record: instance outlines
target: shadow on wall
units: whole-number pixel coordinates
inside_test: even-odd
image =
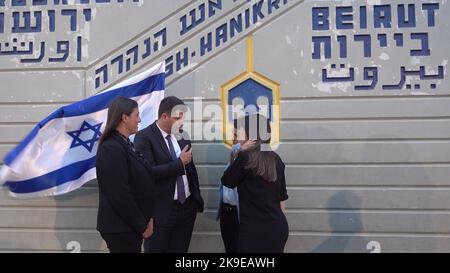
[[[197,224],[201,223],[198,218],[203,217],[203,222],[202,226],[197,226],[199,229],[214,232],[214,234],[203,235],[198,235],[196,239],[191,240],[191,243],[189,252],[210,252],[221,253],[225,252],[220,233],[219,221],[216,220],[220,196],[219,192],[220,180],[222,173],[225,169],[225,165],[228,157],[222,157],[223,154],[228,155],[229,151],[226,147],[215,142],[211,142],[212,145],[207,145],[203,162],[196,160],[196,149],[193,150],[193,157],[196,165],[200,164],[205,165],[213,163],[221,165],[222,169],[223,170],[218,172],[218,168],[215,167],[206,169],[206,177],[208,181],[199,181],[205,203],[205,213],[197,215]],[[204,189],[206,184],[209,189]]]
[[[98,198],[98,189],[96,180],[92,180],[80,188],[69,193],[53,197],[56,210],[55,214],[54,233],[60,245],[61,250],[68,253],[95,252],[103,251],[107,250],[104,242],[96,228],[97,220]]]
[[[335,253],[358,252],[370,252],[367,250],[368,240],[360,235],[364,230],[361,212],[362,200],[356,193],[350,190],[338,190],[327,200],[328,218],[328,222],[331,234],[330,236],[312,250],[313,253]],[[329,151],[329,157],[324,161],[337,162],[344,162],[355,161],[348,159],[340,143],[336,143],[333,150]],[[323,127],[319,127],[320,135],[326,137],[326,139],[340,139],[340,136],[336,135],[328,129]],[[345,181],[345,177],[340,177],[339,180]]]
[[[328,219],[332,235],[325,239],[322,243],[312,250],[312,252],[331,252],[335,253],[344,252],[368,252],[366,249],[368,242],[364,237],[358,236],[364,229],[359,211],[361,206],[361,199],[353,192],[349,190],[344,190],[342,191],[338,191],[328,200],[327,207],[329,208]],[[346,211],[333,211],[337,209],[344,209],[345,207]]]
[[[363,160],[378,163],[394,162],[396,164],[387,164],[377,175],[377,186],[383,188],[383,197],[378,203],[377,208],[392,210],[393,214],[384,216],[382,221],[372,221],[371,228],[379,232],[384,232],[390,234],[382,238],[373,238],[381,242],[381,252],[437,252],[448,251],[448,241],[429,237],[423,237],[422,234],[429,233],[448,233],[448,225],[441,220],[446,217],[438,214],[429,213],[429,210],[448,209],[447,194],[433,187],[446,184],[435,170],[441,166],[437,166],[422,164],[431,160],[432,162],[441,160],[435,160],[434,155],[430,157],[425,153],[420,153],[420,148],[415,141],[403,140],[394,142],[379,142],[367,145],[362,154]],[[384,140],[405,138],[405,135],[388,133],[372,135],[370,138]],[[409,238],[395,235],[399,233],[409,234]],[[411,210],[410,213],[404,213],[403,210]]]
[[[375,182],[379,190],[365,191],[366,202],[372,208],[377,209],[392,210],[393,213],[374,214],[370,213],[363,214],[370,227],[364,228],[360,211],[362,200],[355,192],[348,190],[337,191],[328,201],[327,205],[328,211],[328,219],[332,234],[318,246],[314,248],[312,252],[426,252],[441,251],[448,248],[444,244],[445,240],[420,238],[416,237],[407,239],[394,235],[371,237],[369,232],[380,232],[388,234],[403,232],[407,234],[416,233],[444,232],[448,230],[438,219],[439,215],[435,215],[423,212],[430,209],[448,209],[446,205],[442,203],[440,192],[432,189],[414,189],[414,186],[420,186],[431,187],[443,182],[431,179],[427,173],[433,167],[419,166],[427,158],[418,154],[407,141],[395,143],[379,141],[364,146],[358,159],[362,162],[382,163],[374,181],[372,170],[368,175],[360,178]],[[370,137],[374,139],[397,139],[398,135],[377,134]],[[398,212],[394,210],[409,210],[412,209],[419,211],[416,213],[407,213]],[[398,164],[386,164],[386,162],[394,162]],[[364,236],[359,235],[364,232],[369,234]]]
[[[95,228],[96,223],[97,191],[95,186],[88,185],[70,193],[59,196],[26,199],[20,199],[9,196],[6,187],[1,189],[0,197],[5,208],[3,215],[7,216],[1,221],[1,226],[9,229],[3,230],[0,234],[0,251],[28,252],[97,252],[104,249],[102,240]]]
[[[6,229],[0,232],[0,252],[4,253],[7,252],[23,252],[21,251],[32,252],[32,247],[30,243],[22,238],[16,238],[19,236],[25,237],[19,233],[15,233],[15,231]],[[16,203],[23,202],[23,200],[16,199],[8,195],[7,187],[2,186],[0,189],[0,197],[1,205],[7,207],[12,205],[12,208],[17,207]],[[16,219],[17,215],[14,215],[15,220],[6,220],[2,217],[1,225],[2,229],[14,227],[15,228],[20,228],[24,226],[17,226]],[[11,225],[11,221],[12,222],[14,226]]]

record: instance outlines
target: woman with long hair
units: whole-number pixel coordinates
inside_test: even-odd
[[[150,237],[153,231],[154,180],[151,174],[151,168],[143,158],[135,152],[132,142],[127,137],[137,132],[140,120],[138,106],[135,100],[123,97],[117,97],[110,103],[105,129],[100,139],[96,161],[96,169],[99,188],[99,206],[97,218],[97,229],[107,244],[110,253],[121,252],[141,252],[143,240]]]
[[[239,152],[236,158],[224,173],[221,180],[224,186],[232,188],[237,187],[239,195],[240,218],[239,227],[238,252],[244,253],[249,252],[278,253],[283,252],[289,233],[288,223],[284,214],[284,203],[288,198],[284,173],[285,166],[280,157],[270,149],[270,123],[264,116],[257,114],[252,114],[235,121],[234,126],[238,136],[245,141],[256,140],[254,145],[250,150]]]

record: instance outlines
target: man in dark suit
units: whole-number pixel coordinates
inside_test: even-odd
[[[183,123],[183,115],[186,110],[184,103],[178,98],[171,96],[163,99],[160,104],[158,114],[158,120],[136,134],[134,141],[136,150],[141,153],[151,165],[156,184],[156,189],[154,209],[154,234],[144,242],[145,252],[162,253],[169,252],[184,253],[188,251],[194,224],[197,212],[203,212],[204,202],[200,193],[197,171],[192,160],[192,153],[190,140],[181,138],[177,141],[176,136],[180,133]]]

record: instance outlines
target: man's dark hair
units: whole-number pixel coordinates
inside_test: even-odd
[[[180,99],[174,96],[170,96],[163,99],[160,104],[158,112],[158,119],[161,118],[162,114],[165,113],[171,116],[173,110],[176,106],[180,106],[184,107],[182,109],[184,112],[186,109],[186,107],[183,101]]]

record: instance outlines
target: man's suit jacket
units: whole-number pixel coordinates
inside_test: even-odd
[[[140,235],[144,232],[150,219],[153,215],[155,190],[154,179],[151,174],[151,167],[131,149],[116,131],[110,137],[103,142],[98,149],[96,160],[96,170],[99,187],[99,206],[97,220],[97,230],[104,233],[113,233],[134,232]]]
[[[195,165],[193,161],[184,166],[180,158],[173,160],[169,150],[167,144],[155,122],[137,133],[134,140],[136,150],[143,155],[152,167],[152,172],[155,178],[156,184],[156,192],[154,216],[156,225],[163,225],[167,220],[173,204],[177,176],[186,174],[187,176],[191,196],[198,206],[197,212],[203,212],[204,204],[203,198],[201,197],[198,177]],[[177,142],[181,149],[192,143],[188,140],[182,139]]]

